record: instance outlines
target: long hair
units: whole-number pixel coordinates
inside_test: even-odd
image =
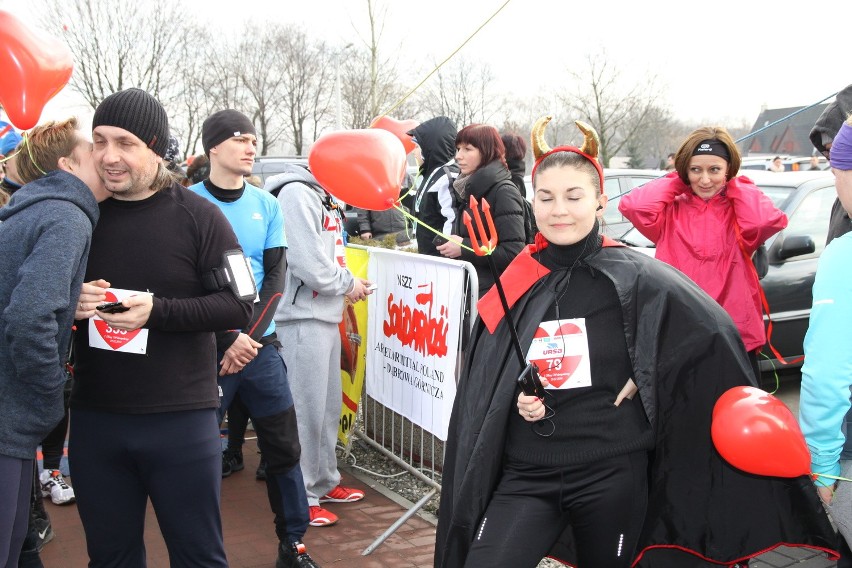
[[[156,192],[164,189],[170,186],[174,183],[179,182],[179,178],[170,170],[168,168],[165,162],[162,161],[158,163],[158,169],[154,179],[151,184],[150,189]]]

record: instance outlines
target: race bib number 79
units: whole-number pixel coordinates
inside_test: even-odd
[[[546,389],[567,389],[591,386],[588,339],[586,331],[585,318],[576,318],[542,322],[534,335],[527,356],[527,361],[536,364],[540,375],[546,378],[550,384]]]

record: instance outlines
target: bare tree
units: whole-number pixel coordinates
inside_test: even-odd
[[[484,63],[473,63],[462,58],[443,67],[422,94],[424,107],[433,115],[444,115],[454,120],[459,128],[472,123],[485,123],[490,121],[502,107],[497,101],[496,93],[493,87],[494,77],[489,65]]]
[[[360,33],[356,24],[352,24],[360,40],[361,46],[350,50],[348,46],[338,51],[338,54],[346,53],[347,57],[341,63],[342,98],[345,104],[346,117],[343,123],[350,128],[367,128],[376,117],[385,114],[401,118],[409,118],[415,115],[419,107],[417,100],[407,99],[403,100],[408,90],[403,85],[400,79],[398,54],[400,49],[387,49],[383,44],[384,26],[388,10],[387,3],[377,0],[365,0],[367,29],[365,34]]]
[[[322,128],[328,121],[331,115],[332,95],[334,84],[334,69],[332,52],[323,41],[311,41],[304,32],[294,27],[288,27],[278,36],[276,45],[277,55],[275,65],[270,71],[279,75],[282,82],[281,89],[284,98],[281,112],[284,116],[287,140],[293,145],[296,153],[301,155],[308,145],[315,140]]]
[[[182,88],[169,109],[169,121],[172,132],[183,146],[183,155],[187,157],[197,151],[201,137],[201,127],[205,118],[214,112],[230,106],[220,102],[224,91],[226,99],[230,92],[213,83],[213,75],[217,72],[220,61],[229,61],[229,57],[225,52],[230,49],[227,43],[216,49],[206,50],[198,50],[197,45],[221,45],[211,39],[209,30],[202,26],[190,26],[187,30],[188,37],[195,38],[192,42],[182,42],[174,71],[182,80]],[[231,75],[236,72],[230,69]]]
[[[281,118],[287,111],[287,88],[284,74],[279,72],[279,67],[286,56],[279,51],[288,48],[295,30],[291,28],[281,28],[269,26],[259,29],[253,25],[248,25],[242,33],[236,56],[232,60],[237,64],[240,83],[250,101],[251,117],[258,130],[260,144],[259,155],[267,155],[270,148],[280,141],[287,134],[287,123]]]
[[[653,115],[656,101],[660,95],[654,76],[645,77],[642,81],[631,84],[621,79],[621,71],[609,61],[605,51],[587,55],[588,67],[581,72],[570,72],[575,81],[574,93],[561,99],[565,106],[571,108],[596,129],[600,137],[601,145],[601,161],[605,168],[609,166],[610,159],[629,144],[646,126]]]
[[[370,51],[360,50],[349,50],[345,61],[341,65],[341,89],[345,110],[344,127],[358,129],[367,128],[374,119],[384,113],[402,119],[410,118],[416,115],[419,107],[417,99],[409,99],[399,102],[406,95],[406,90],[398,81],[395,73],[392,69],[381,74],[381,80],[374,83],[365,70],[370,68],[372,57]]]
[[[165,62],[174,62],[185,34],[181,20],[173,16],[170,3],[166,0],[137,0],[132,9],[97,0],[41,0],[42,25],[63,37],[74,55],[75,69],[69,85],[79,93],[93,109],[109,94],[131,87],[144,89],[167,105],[178,94],[181,80]]]

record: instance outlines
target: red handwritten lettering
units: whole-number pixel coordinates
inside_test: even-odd
[[[446,356],[447,350],[448,310],[446,306],[439,306],[435,315],[435,307],[432,303],[433,297],[430,289],[430,293],[418,294],[415,302],[420,305],[428,304],[428,308],[424,310],[417,307],[413,308],[404,304],[402,299],[395,303],[393,293],[388,294],[387,305],[387,318],[383,323],[383,330],[385,337],[390,338],[396,336],[403,345],[412,347],[418,352],[424,355]]]

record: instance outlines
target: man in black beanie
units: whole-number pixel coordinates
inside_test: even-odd
[[[151,500],[174,567],[227,567],[220,513],[221,451],[217,413],[219,399],[216,375],[215,331],[245,327],[252,314],[251,300],[242,300],[229,288],[217,285],[215,276],[227,252],[240,249],[230,223],[214,205],[177,184],[163,163],[170,139],[166,111],[153,96],[139,89],[128,89],[109,96],[97,107],[93,120],[94,164],[105,186],[114,198],[102,204],[75,318],[75,382],[72,394],[69,454],[79,512],[85,532],[91,567],[143,567],[147,564],[143,536],[147,499]],[[104,302],[117,302],[119,306],[107,307]]]
[[[284,362],[278,352],[280,346],[273,317],[282,296],[286,267],[286,243],[281,205],[269,192],[246,183],[244,176],[251,173],[257,144],[254,126],[246,116],[235,110],[227,109],[213,114],[204,121],[202,128],[202,143],[211,165],[209,178],[188,188],[221,209],[232,225],[243,249],[250,260],[255,280],[258,284],[258,298],[251,323],[241,330],[220,331],[217,335],[218,360],[220,364],[218,381],[222,395],[219,420],[238,394],[251,417],[258,436],[258,444],[267,463],[265,479],[270,506],[274,514],[279,553],[275,568],[319,568],[307,551],[302,541],[309,523],[308,501],[300,464],[301,451],[293,399]],[[231,420],[229,411],[229,447],[223,455],[222,468],[223,477],[244,467],[241,447],[244,440],[245,422],[240,425],[241,433]]]

